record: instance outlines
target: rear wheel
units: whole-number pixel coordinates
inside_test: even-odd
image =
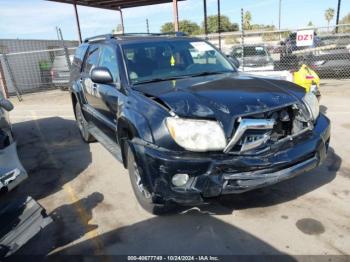
[[[168,202],[160,204],[158,203],[154,203],[152,192],[148,189],[142,176],[142,172],[135,160],[134,156],[132,152],[128,146],[125,147],[127,158],[127,166],[129,174],[132,187],[135,195],[140,205],[147,211],[153,214],[158,215],[163,215],[168,213],[172,211],[176,206],[172,203]]]
[[[86,121],[82,112],[80,104],[77,102],[75,106],[75,110],[76,122],[79,129],[81,135],[84,141],[87,142],[87,143],[96,141],[94,137],[89,133],[88,128],[88,122]]]

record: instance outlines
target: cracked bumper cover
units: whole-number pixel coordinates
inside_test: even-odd
[[[220,153],[208,153],[176,152],[154,146],[138,139],[134,139],[129,143],[139,166],[142,170],[144,177],[154,193],[155,197],[159,196],[164,200],[171,200],[181,204],[187,204],[202,203],[205,198],[214,197],[224,194],[235,194],[274,184],[311,170],[319,165],[326,157],[330,136],[330,121],[321,113],[313,130],[309,133],[277,146],[262,155],[251,156],[247,155],[235,155]],[[172,176],[179,173],[185,173],[190,175],[190,179],[185,187],[174,187],[171,182]]]

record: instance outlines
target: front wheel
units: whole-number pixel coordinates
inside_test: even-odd
[[[77,102],[75,106],[75,110],[76,122],[79,129],[81,135],[84,141],[87,142],[87,143],[96,141],[94,137],[89,133],[88,128],[88,123],[85,119],[83,114],[82,111],[80,104]]]
[[[175,207],[174,203],[167,202],[160,204],[154,203],[153,199],[152,194],[146,186],[144,180],[142,176],[141,170],[137,164],[131,149],[126,145],[127,165],[129,174],[132,187],[135,195],[140,205],[147,211],[153,214],[158,215],[163,215],[171,212]]]

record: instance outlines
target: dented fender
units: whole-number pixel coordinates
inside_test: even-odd
[[[121,130],[121,126],[123,125],[127,127],[129,131],[133,132],[133,136],[139,137],[141,139],[150,143],[154,143],[154,140],[152,132],[149,124],[146,118],[141,114],[134,110],[130,108],[122,110],[121,114],[118,119],[118,126],[117,130]]]

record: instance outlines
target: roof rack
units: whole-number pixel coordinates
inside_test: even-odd
[[[108,34],[100,35],[84,39],[84,43],[93,42],[110,39],[116,38],[124,36],[166,36],[170,36],[181,37],[186,36],[188,35],[182,32],[170,32],[166,33],[132,33],[114,34]]]
[[[168,32],[166,33],[130,33],[118,34],[114,34],[114,36],[143,36],[141,35],[148,36],[175,36],[177,37],[186,36],[188,35],[182,32]]]
[[[114,35],[112,34],[103,34],[105,35],[100,35],[88,38],[85,39],[84,42],[85,43],[98,41],[110,39],[114,38]]]

